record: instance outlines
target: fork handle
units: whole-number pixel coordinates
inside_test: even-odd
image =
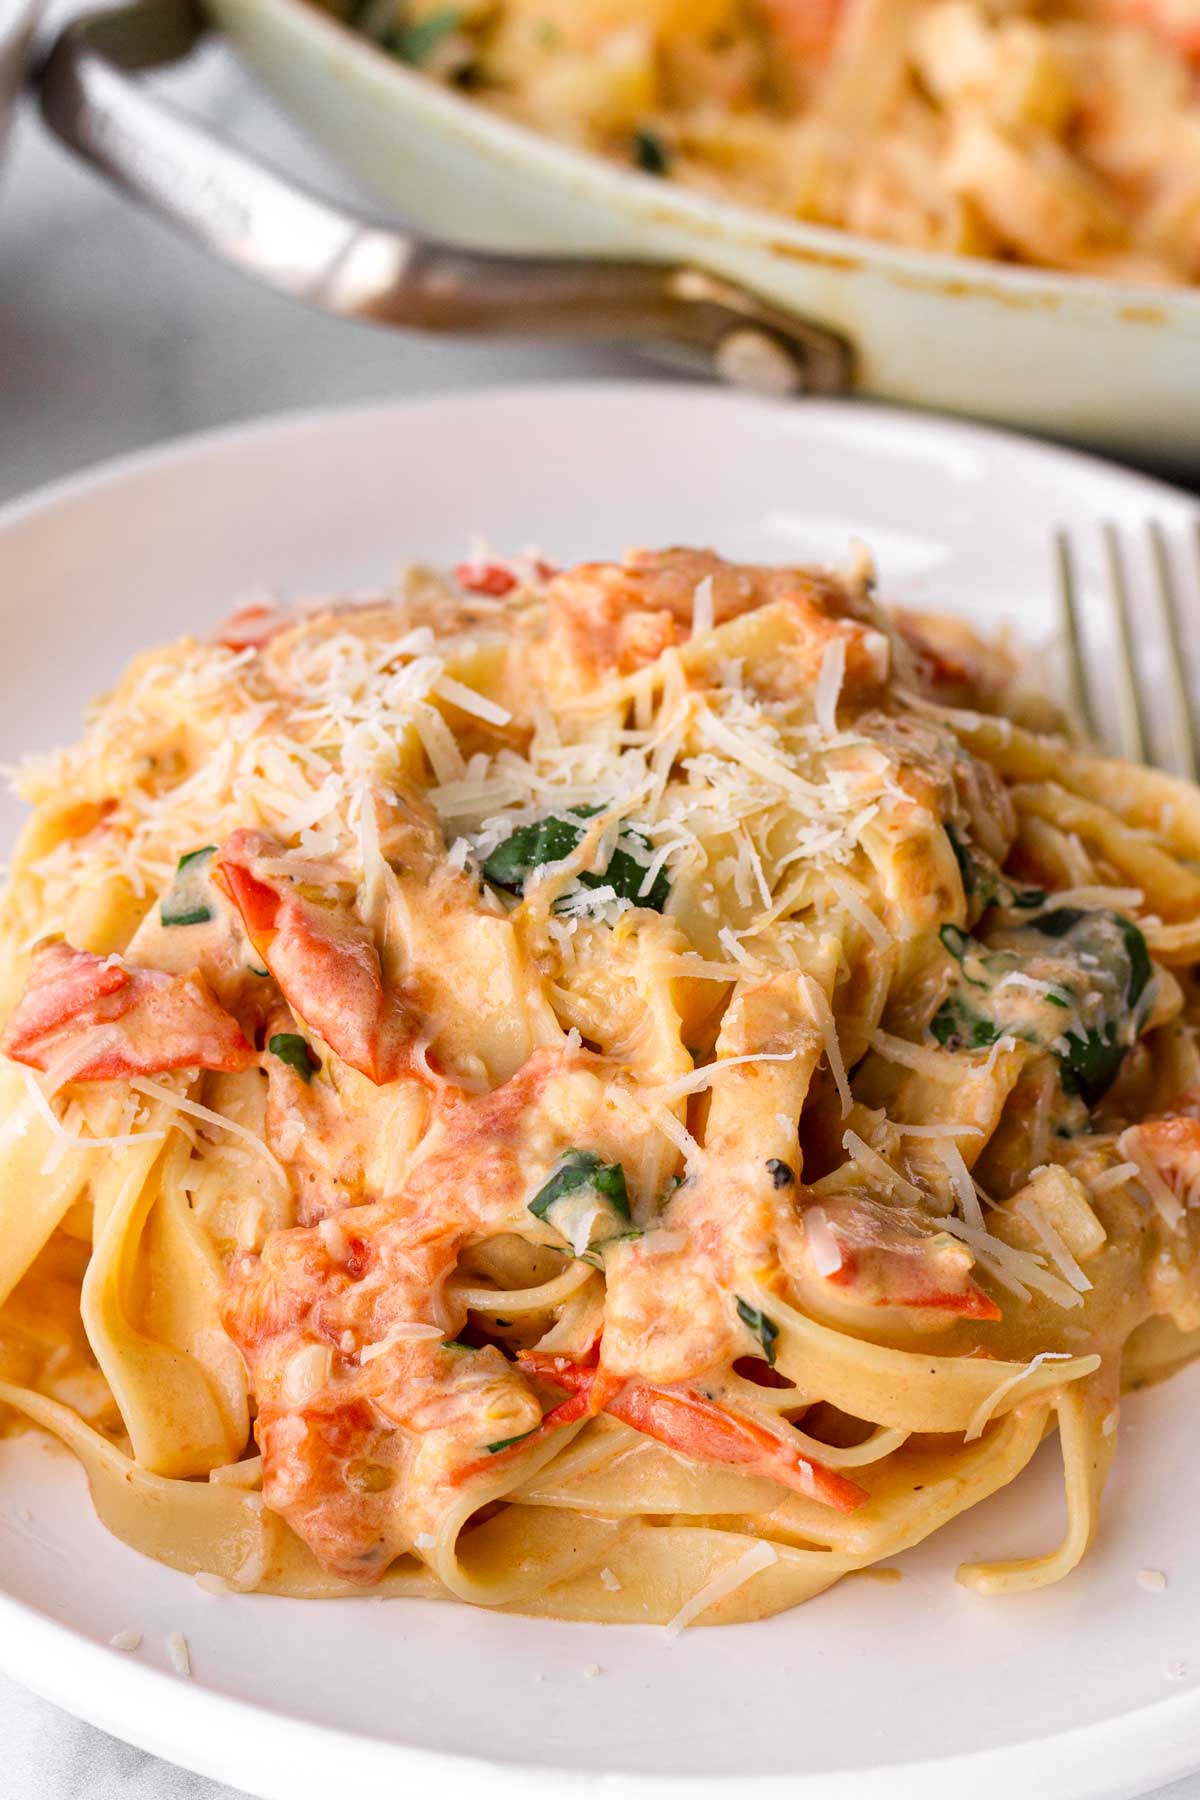
[[[117,10],[83,15],[61,31],[36,77],[44,120],[56,135],[126,192],[225,262],[294,299],[346,316],[397,327],[451,333],[496,333],[623,341],[700,367],[729,381],[778,393],[838,394],[853,385],[854,357],[842,335],[765,302],[749,290],[697,268],[636,261],[498,255],[442,243],[334,204],[291,180],[151,94],[132,75],[184,59],[206,28],[194,0],[140,0]]]

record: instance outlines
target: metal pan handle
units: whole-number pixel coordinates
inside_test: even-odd
[[[441,243],[342,208],[301,187],[158,98],[130,76],[186,58],[206,28],[194,0],[138,0],[137,4],[80,17],[60,34],[35,77],[44,119],[56,135],[125,191],[227,263],[290,297],[338,314],[396,327],[452,333],[491,333],[618,340],[692,364],[733,383],[781,393],[831,394],[844,391],[853,383],[853,351],[840,335],[764,302],[744,288],[698,269],[634,261],[497,255]]]

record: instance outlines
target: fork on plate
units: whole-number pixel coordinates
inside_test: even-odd
[[[1089,668],[1086,637],[1087,609],[1081,604],[1080,555],[1076,540],[1063,528],[1055,534],[1054,547],[1060,619],[1066,654],[1070,704],[1087,735],[1112,753],[1195,780],[1200,759],[1185,649],[1185,625],[1200,622],[1200,612],[1186,621],[1181,583],[1167,532],[1159,521],[1150,519],[1144,527],[1154,601],[1151,610],[1136,606],[1129,572],[1132,560],[1130,534],[1110,521],[1102,524],[1103,578],[1112,629],[1111,668],[1113,687],[1112,720],[1105,718]],[[1200,517],[1190,532],[1189,556],[1200,583]],[[1146,664],[1155,662],[1154,677]]]

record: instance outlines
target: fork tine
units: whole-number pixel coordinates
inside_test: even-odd
[[[1165,533],[1157,519],[1147,525],[1167,649],[1167,681],[1169,700],[1171,765],[1172,771],[1194,781],[1197,773],[1196,739],[1189,700],[1183,650],[1179,596]],[[1200,555],[1200,527],[1197,533],[1197,550]]]
[[[1089,737],[1094,739],[1098,736],[1082,644],[1078,603],[1078,592],[1071,543],[1066,531],[1060,527],[1055,533],[1056,568],[1061,622],[1067,655],[1067,674],[1069,701],[1073,711]]]
[[[1142,763],[1148,760],[1147,733],[1134,655],[1128,582],[1118,531],[1112,522],[1105,522],[1103,529],[1111,599],[1117,631],[1117,653],[1114,659],[1114,669],[1120,751],[1125,760]]]

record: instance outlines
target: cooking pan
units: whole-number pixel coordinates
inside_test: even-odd
[[[227,260],[307,301],[388,323],[442,330],[502,330],[614,337],[693,358],[727,378],[780,391],[857,391],[1046,432],[1149,460],[1200,468],[1200,288],[1160,288],[899,248],[719,200],[548,140],[413,72],[308,0],[203,0],[145,0],[124,10],[82,18],[61,35],[41,72],[42,108],[50,127],[109,175]],[[329,205],[169,108],[133,75],[187,55],[207,27],[220,30],[275,98],[364,188],[414,229]]]

